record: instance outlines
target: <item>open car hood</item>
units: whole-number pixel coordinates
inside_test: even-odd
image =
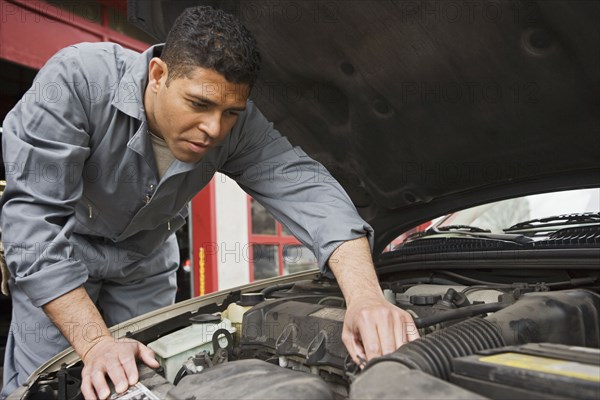
[[[129,19],[161,41],[178,14],[186,7],[206,3],[237,15],[256,36],[263,60],[261,78],[251,95],[263,112],[290,141],[324,164],[342,184],[365,219],[371,223],[377,232],[376,254],[400,232],[430,218],[474,204],[537,192],[598,185],[600,180],[600,102],[600,45],[599,4],[591,1],[346,1],[204,1],[128,0]]]

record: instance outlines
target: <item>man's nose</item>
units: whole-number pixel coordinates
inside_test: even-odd
[[[210,138],[215,139],[219,137],[221,132],[221,113],[215,112],[207,116],[203,120],[199,125],[199,129],[206,133]]]

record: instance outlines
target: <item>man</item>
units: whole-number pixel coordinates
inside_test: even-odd
[[[34,369],[70,344],[84,362],[82,389],[85,398],[109,396],[106,374],[119,393],[138,380],[136,358],[156,368],[152,352],[138,341],[114,341],[106,327],[173,303],[178,255],[174,233],[184,222],[187,204],[218,170],[236,180],[241,187],[263,204],[304,243],[312,248],[324,273],[334,272],[348,304],[342,339],[355,362],[388,353],[419,335],[406,326],[412,322],[410,315],[384,301],[371,261],[368,238],[373,231],[358,215],[346,193],[321,166],[281,136],[248,99],[261,62],[253,36],[232,16],[204,6],[186,10],[176,21],[164,46],[155,46],[140,55],[114,44],[81,44],[61,50],[40,70],[32,88],[4,120],[3,146],[8,185],[3,197],[2,223],[14,310],[5,359],[3,396],[22,384]],[[302,180],[291,183],[285,179],[287,167],[302,171]],[[32,341],[31,331],[39,332]],[[253,174],[245,173],[251,165]]]

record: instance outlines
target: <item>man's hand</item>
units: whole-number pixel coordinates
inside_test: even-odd
[[[391,304],[382,296],[366,296],[354,297],[353,301],[347,308],[342,336],[343,342],[353,360],[359,365],[373,358],[388,354],[396,350],[402,345],[419,337],[418,331],[410,314],[403,310]]]
[[[158,367],[158,363],[154,358],[154,353],[148,348],[135,340],[127,339],[113,339],[100,314],[82,286],[55,299],[42,307],[46,313],[80,356],[84,363],[84,368],[82,372],[82,393],[86,400],[98,398],[106,399],[111,393],[106,381],[106,373],[114,384],[116,393],[122,393],[138,381],[136,358],[140,359],[150,367],[154,368]]]
[[[410,314],[388,302],[383,295],[376,276],[367,239],[365,237],[345,242],[336,249],[329,259],[328,264],[333,272],[346,300],[347,308],[342,336],[342,340],[353,360],[359,365],[373,358],[393,352],[402,345],[419,337],[418,331]]]
[[[107,373],[113,384],[117,393],[121,393],[127,390],[129,386],[133,385],[138,382],[138,371],[136,363],[137,358],[141,359],[145,364],[152,368],[156,368],[160,365],[154,358],[154,352],[139,342],[131,339],[115,339],[106,336],[97,339],[82,358],[84,365],[82,373],[82,381],[81,390],[85,399],[93,399],[97,398],[106,399],[111,394],[106,378]]]

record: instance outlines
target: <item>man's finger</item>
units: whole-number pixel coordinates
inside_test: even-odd
[[[87,400],[95,399],[96,397],[95,392],[91,383],[91,379],[89,375],[90,374],[84,373],[82,377],[81,392],[84,398]]]
[[[401,313],[395,312],[393,318],[394,316],[394,334],[396,345],[394,351],[407,342],[407,328]]]
[[[97,370],[92,371],[90,376],[93,387],[99,399],[106,399],[110,394],[110,390],[106,381],[104,371],[99,369],[95,369]]]
[[[367,356],[366,356],[364,348],[361,341],[356,337],[354,337],[352,344],[354,355],[353,359],[356,364],[363,369],[366,364]]]
[[[120,393],[124,392],[129,388],[127,377],[122,365],[118,360],[112,360],[107,366],[107,371],[110,378],[114,385],[116,393]]]
[[[159,364],[157,360],[155,359],[154,352],[149,348],[140,343],[138,343],[138,353],[140,358],[145,364],[151,368],[158,368]],[[137,373],[137,368],[136,371]]]
[[[378,334],[378,340],[381,346],[381,353],[379,356],[391,353],[391,352],[395,351],[398,346],[396,346],[396,336],[391,333],[395,331],[394,314],[386,310],[382,310],[381,315],[378,319],[375,328]]]
[[[364,350],[366,354],[366,360],[368,361],[374,358],[378,357],[382,355],[382,349],[379,337],[378,329],[373,329],[372,324],[369,324],[363,321],[358,325],[360,336]]]
[[[358,337],[350,332],[349,328],[345,325],[343,330],[342,337],[342,341],[354,363],[360,366],[361,364],[361,359],[364,360],[366,359],[362,345]]]
[[[409,342],[413,341],[420,338],[420,333],[419,335],[418,329],[412,318],[410,320],[405,323],[407,334],[407,338]]]
[[[124,372],[127,378],[128,385],[131,386],[137,383],[139,378],[138,373],[137,364],[136,366],[135,358],[134,354],[129,353],[125,355],[121,353],[119,355],[120,362]]]

